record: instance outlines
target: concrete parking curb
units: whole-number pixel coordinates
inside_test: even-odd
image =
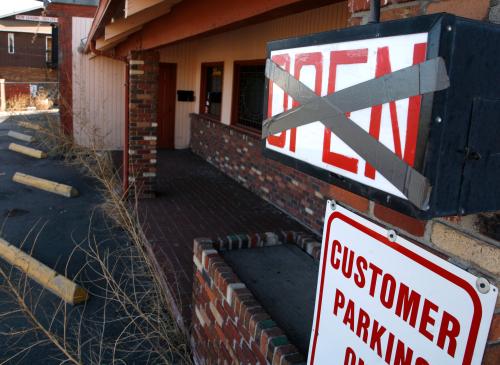
[[[8,147],[9,150],[23,154],[32,157],[40,159],[46,158],[47,154],[43,151],[29,147],[24,146],[14,143],[10,143]]]
[[[9,131],[7,135],[12,138],[20,140],[26,142],[30,143],[33,142],[34,138],[34,137],[29,135],[13,131]]]
[[[0,256],[5,260],[22,271],[29,277],[34,280],[69,304],[78,304],[86,301],[89,295],[87,291],[66,277],[58,273],[6,241],[0,238]]]
[[[61,195],[69,198],[74,197],[79,195],[78,191],[74,187],[44,179],[25,174],[18,172],[16,172],[13,177],[12,180],[19,183],[40,189],[46,191]]]

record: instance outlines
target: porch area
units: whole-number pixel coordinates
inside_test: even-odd
[[[244,187],[186,148],[185,150],[158,150],[157,181],[157,194],[155,198],[141,200],[139,208],[143,221],[143,228],[148,239],[152,246],[158,262],[165,274],[167,283],[176,305],[175,311],[182,315],[186,329],[190,328],[193,276],[193,239],[201,237],[215,238],[237,233],[249,234],[283,230],[306,231],[304,227],[267,202]]]

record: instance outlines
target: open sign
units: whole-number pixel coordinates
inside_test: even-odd
[[[455,364],[480,364],[484,350],[497,296],[497,288],[490,286],[488,292],[481,293],[478,287],[478,278],[406,240],[367,220],[337,205],[333,208],[327,206],[313,327],[310,344],[308,364],[328,364],[334,359],[339,363],[347,365],[378,364],[440,365]]]
[[[423,62],[426,57],[427,33],[405,35],[290,49],[271,51],[271,59],[321,96],[326,95],[383,75]],[[404,198],[403,194],[325,126],[317,121],[267,138],[267,148],[276,151],[383,191]],[[421,95],[376,106],[350,113],[350,119],[368,132],[410,165],[414,165],[419,124]],[[290,96],[273,84],[269,90],[268,115],[272,116],[290,108],[294,103]]]
[[[266,88],[265,111],[269,120],[281,123],[268,137],[263,144],[265,155],[314,176],[347,189],[409,215],[425,219],[441,216],[500,210],[500,195],[494,193],[489,187],[500,183],[500,174],[496,174],[500,161],[498,142],[500,127],[500,54],[495,51],[495,43],[500,42],[500,30],[497,26],[444,14],[437,14],[338,30],[268,43],[268,62],[281,70],[279,78],[272,76]],[[450,85],[414,94],[400,92],[404,97],[397,98],[391,85],[374,81],[426,64],[436,59],[443,60]],[[354,89],[363,92],[363,102],[356,102],[356,92],[344,93],[342,112],[349,118],[334,122],[320,119],[337,118],[334,103],[328,117],[328,104],[308,104],[313,98],[324,99]],[[408,189],[407,179],[414,173],[420,175],[426,184],[416,184],[417,189]],[[422,191],[427,190],[428,200],[413,199],[408,193]],[[370,92],[377,95],[373,100],[388,100],[369,104]],[[346,95],[352,96],[353,106],[346,104]],[[303,98],[297,87],[306,92],[307,96]],[[385,99],[379,97],[385,93],[392,96]],[[287,130],[285,122],[293,125]]]

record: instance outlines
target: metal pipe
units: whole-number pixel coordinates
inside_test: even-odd
[[[369,16],[368,21],[369,24],[374,23],[379,23],[380,21],[380,0],[370,0],[370,12]]]

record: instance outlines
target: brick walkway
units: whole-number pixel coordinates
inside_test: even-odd
[[[179,305],[188,328],[191,320],[191,312],[190,308],[193,271],[192,251],[194,238],[201,237],[213,238],[235,233],[256,233],[283,229],[304,231],[304,227],[298,224],[276,208],[240,185],[188,150],[179,150],[175,151],[160,151],[158,155],[158,187],[159,195],[156,199],[143,200],[140,207],[141,213],[144,220],[143,226],[147,236],[153,247],[161,266],[165,270],[170,287]]]

